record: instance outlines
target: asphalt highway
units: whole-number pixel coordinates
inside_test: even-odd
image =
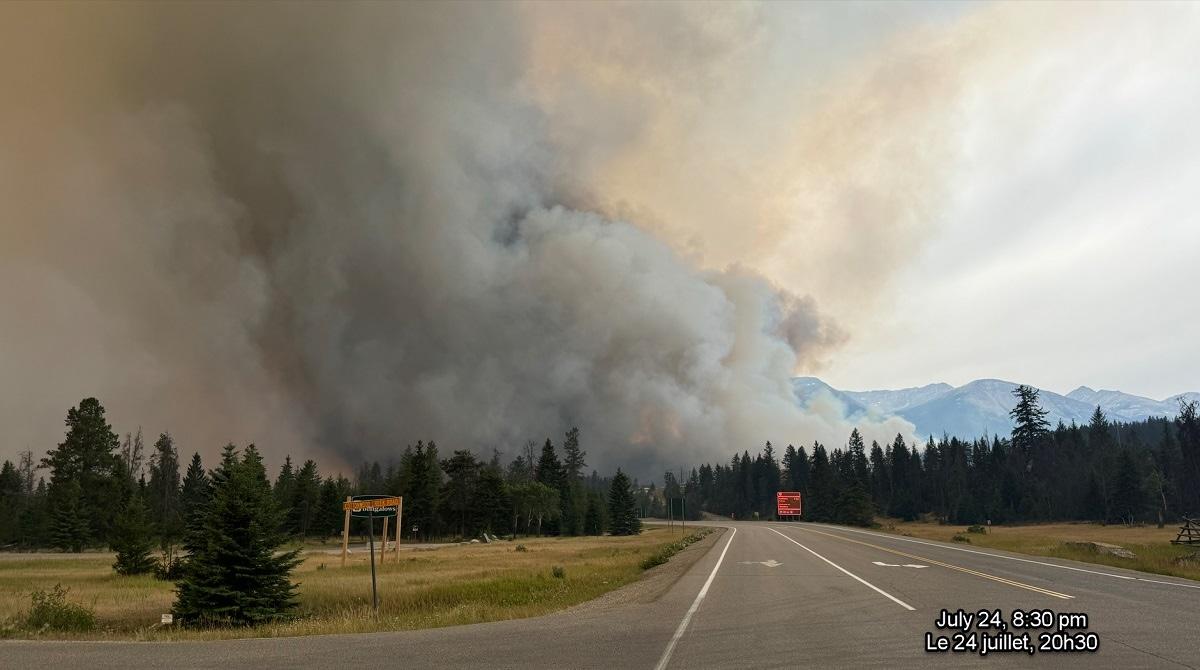
[[[869,668],[1050,667],[1200,668],[1200,583],[1138,572],[819,524],[731,522],[710,549],[656,601],[580,610],[529,619],[420,631],[296,638],[164,643],[7,641],[0,644],[0,668],[236,668],[455,667],[478,668]],[[1001,647],[1021,646],[1025,633],[1035,650],[979,652],[982,634]],[[974,618],[956,641],[957,627],[936,627],[944,609],[953,625],[969,614]],[[963,651],[926,651],[941,638]],[[989,628],[979,628],[979,610],[987,610]],[[1095,651],[1049,651],[1061,647],[1094,647]],[[1016,628],[1018,622],[1040,627]]]

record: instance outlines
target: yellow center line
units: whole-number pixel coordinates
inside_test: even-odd
[[[802,530],[828,536],[837,539],[858,544],[894,554],[940,566],[946,568],[974,575],[994,581],[1063,599],[1073,599],[1073,596],[1046,589],[967,568],[938,561],[924,557],[850,538],[809,528],[803,528]]]

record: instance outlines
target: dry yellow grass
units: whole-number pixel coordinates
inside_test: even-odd
[[[972,546],[993,548],[1032,555],[1062,558],[1200,580],[1200,546],[1180,546],[1169,544],[1177,535],[1177,527],[1169,526],[1161,529],[1151,526],[1104,525],[1092,523],[1072,523],[1040,524],[988,527],[985,534],[967,532],[967,526],[879,519],[881,530],[916,537],[951,542],[956,534],[967,538]],[[1097,542],[1119,545],[1133,551],[1137,558],[1128,559],[1066,546],[1066,542]]]
[[[112,554],[97,554],[68,559],[55,557],[25,558],[9,556],[0,561],[0,621],[13,620],[29,607],[29,592],[59,583],[71,589],[68,598],[95,608],[99,631],[66,637],[113,639],[201,639],[298,635],[426,628],[534,616],[573,606],[640,578],[642,560],[681,536],[675,531],[653,527],[635,537],[526,538],[489,544],[456,545],[431,549],[411,549],[389,554],[377,568],[381,606],[377,617],[370,612],[370,569],[365,551],[354,554],[344,569],[339,554],[309,551],[293,577],[300,584],[297,620],[258,628],[191,631],[153,627],[174,601],[173,584],[148,577],[120,577],[111,571]],[[566,577],[554,577],[553,567],[562,566]]]

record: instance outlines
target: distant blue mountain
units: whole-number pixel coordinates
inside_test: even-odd
[[[1008,435],[1013,427],[1008,413],[1014,404],[1012,393],[1017,383],[993,379],[980,379],[956,388],[944,383],[894,390],[846,391],[835,389],[816,377],[797,377],[792,380],[798,403],[806,406],[825,394],[845,405],[846,414],[852,419],[870,415],[882,417],[894,415],[914,423],[918,437],[949,435],[970,438],[986,435]],[[1042,406],[1048,411],[1048,419],[1053,426],[1059,422],[1086,424],[1098,405],[1112,421],[1141,421],[1151,416],[1172,417],[1178,413],[1179,400],[1200,400],[1200,393],[1192,392],[1179,394],[1160,401],[1117,391],[1095,391],[1082,385],[1066,396],[1042,389],[1039,395]]]

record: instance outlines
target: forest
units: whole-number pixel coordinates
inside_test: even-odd
[[[805,520],[869,526],[877,515],[912,520],[922,517],[955,524],[1003,523],[1077,520],[1116,523],[1154,522],[1159,524],[1200,512],[1200,423],[1195,402],[1183,403],[1176,419],[1154,418],[1132,423],[1112,423],[1097,406],[1088,425],[1048,425],[1036,390],[1022,385],[1014,391],[1014,428],[1010,436],[984,436],[970,441],[948,436],[910,445],[899,434],[891,443],[866,445],[857,430],[852,431],[846,444],[831,449],[817,442],[808,447],[788,445],[780,455],[769,441],[754,457],[746,450],[726,464],[703,465],[692,471],[684,488],[688,509],[705,510],[739,519],[774,518],[776,491],[800,491],[803,495]]]
[[[1184,403],[1176,419],[1151,418],[1137,423],[1111,423],[1098,407],[1087,425],[1048,426],[1035,389],[1023,386],[1015,391],[1012,434],[966,440],[948,436],[911,445],[899,434],[890,444],[866,443],[855,429],[845,445],[786,446],[781,452],[769,441],[757,454],[735,453],[730,461],[663,474],[662,485],[642,485],[619,470],[612,478],[586,471],[586,456],[577,427],[566,433],[558,447],[549,438],[539,447],[531,441],[507,464],[496,451],[485,461],[466,448],[443,454],[434,441],[420,441],[401,450],[393,461],[363,463],[352,478],[323,472],[312,459],[296,464],[289,456],[270,478],[255,445],[225,447],[222,464],[237,454],[255,464],[283,535],[294,539],[339,537],[343,521],[342,502],[351,495],[384,493],[405,496],[402,531],[408,540],[526,534],[575,535],[638,532],[640,517],[701,518],[704,511],[739,519],[773,519],[776,491],[801,491],[806,520],[868,525],[878,516],[969,524],[1075,520],[1164,523],[1200,511],[1200,424],[1195,403]],[[0,467],[0,549],[78,551],[151,537],[169,563],[212,498],[217,468],[207,469],[198,452],[182,463],[173,437],[164,431],[147,450],[140,431],[119,438],[107,422],[101,402],[91,397],[67,411],[65,440],[39,460],[28,450]],[[355,520],[354,533],[362,533],[362,520]]]
[[[614,477],[584,476],[586,452],[580,447],[578,428],[566,433],[560,451],[549,438],[538,451],[533,442],[526,443],[523,453],[502,467],[498,452],[485,462],[468,450],[456,450],[443,457],[435,442],[419,442],[402,450],[392,465],[362,464],[353,481],[342,475],[323,475],[313,459],[297,464],[287,457],[273,479],[269,478],[257,447],[227,445],[217,466],[207,470],[198,451],[183,465],[174,438],[164,431],[147,451],[140,430],[121,439],[111,429],[99,400],[88,397],[67,412],[65,440],[39,460],[28,450],[0,467],[0,549],[33,550],[48,548],[76,552],[105,545],[119,552],[124,545],[152,540],[161,549],[163,566],[172,565],[192,530],[201,525],[219,487],[236,464],[246,463],[264,495],[254,497],[284,537],[327,539],[342,534],[342,504],[349,495],[386,493],[405,496],[402,532],[410,540],[520,534],[629,534],[641,531],[635,485],[619,468]],[[352,533],[364,534],[366,521],[355,518]]]

